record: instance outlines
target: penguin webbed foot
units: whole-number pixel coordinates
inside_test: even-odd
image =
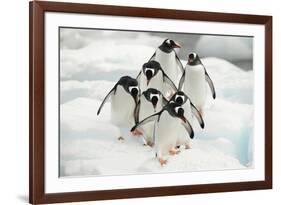
[[[178,150],[174,148],[173,148],[169,150],[169,154],[171,155],[175,155],[181,152],[179,151],[181,150]]]
[[[165,166],[163,165],[167,164],[167,160],[165,160],[162,158],[157,159],[159,160],[161,166]]]
[[[133,129],[135,130],[131,131],[132,135],[135,136],[140,136],[144,134],[138,129]]]

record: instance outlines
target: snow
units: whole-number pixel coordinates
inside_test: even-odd
[[[109,124],[109,115],[110,107],[108,103],[105,105],[102,116],[96,116],[95,112],[98,108],[100,101],[86,98],[78,98],[70,102],[61,105],[62,119],[61,127],[64,133],[61,140],[61,150],[62,154],[61,159],[61,176],[104,175],[136,174],[169,172],[188,171],[216,170],[237,169],[241,169],[245,168],[237,159],[221,151],[218,146],[229,151],[233,150],[233,145],[225,139],[205,140],[197,139],[192,141],[192,149],[186,150],[182,149],[178,155],[169,157],[167,165],[162,167],[155,158],[154,150],[148,146],[143,146],[139,137],[132,136],[128,133],[124,141],[117,140],[118,134],[118,128]]]
[[[150,46],[142,45],[138,45],[140,44],[133,41],[129,44],[122,44],[111,40],[109,41],[99,41],[90,43],[89,45],[80,49],[61,49],[61,67],[64,69],[61,69],[61,80],[90,80],[97,79],[101,80],[107,78],[111,75],[111,80],[116,81],[121,75],[119,74],[125,71],[130,74],[140,70],[143,64],[148,61],[156,49]]]
[[[221,36],[205,35],[200,38],[195,47],[195,51],[200,55],[198,56],[209,56],[216,57],[224,59],[231,61],[244,60],[248,60],[252,59],[252,38],[250,37],[246,38],[236,37],[232,36],[231,38],[228,36]]]
[[[226,60],[212,57],[201,59],[215,85],[217,97],[214,101],[208,94],[207,104],[204,112],[205,130],[201,129],[196,121],[194,124],[195,137],[192,141],[192,149],[186,150],[182,149],[178,155],[169,157],[167,164],[162,167],[155,158],[154,150],[147,146],[143,146],[140,138],[133,136],[128,132],[124,141],[118,140],[119,130],[116,126],[110,123],[110,104],[106,103],[100,115],[95,115],[102,100],[120,77],[124,75],[136,76],[144,63],[151,57],[157,47],[164,39],[157,36],[151,36],[146,33],[137,33],[132,32],[125,36],[121,32],[109,31],[96,33],[85,30],[78,32],[71,29],[67,32],[63,31],[61,35],[61,65],[60,130],[60,166],[60,176],[111,175],[118,175],[190,171],[241,169],[249,168],[254,164],[252,157],[252,144],[254,140],[252,135],[253,123],[253,71],[244,71]],[[225,42],[225,48],[221,49],[221,44],[216,47],[216,51],[223,50],[224,58],[229,60],[227,54],[235,58],[249,58],[250,52],[248,48],[249,44],[235,41],[231,43],[234,54],[229,52],[228,42]],[[202,38],[197,48],[205,47],[202,43],[213,41],[209,37],[206,41]],[[94,41],[97,37],[100,41]],[[208,48],[214,47],[208,44]]]

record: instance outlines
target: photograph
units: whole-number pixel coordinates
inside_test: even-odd
[[[254,138],[254,85],[253,36],[223,35],[153,31],[100,29],[96,28],[64,27],[59,27],[58,31],[59,39],[58,57],[59,73],[59,100],[58,104],[59,114],[59,177],[78,177],[132,175],[186,172],[213,171],[252,169],[255,165],[255,160],[253,156]]]

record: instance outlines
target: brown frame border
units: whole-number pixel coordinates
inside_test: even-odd
[[[127,198],[146,197],[189,194],[237,191],[245,190],[272,189],[272,16],[251,15],[193,11],[129,7],[111,6],[86,4],[34,1],[29,3],[29,23],[30,27],[29,34],[29,79],[29,89],[30,93],[29,102],[29,166],[29,202],[33,204],[98,200]],[[154,18],[192,20],[219,22],[259,24],[265,26],[265,180],[261,181],[226,183],[215,184],[160,187],[96,191],[45,194],[44,190],[44,100],[45,96],[44,89],[44,13],[48,11],[59,12],[112,15],[117,16],[148,17]]]

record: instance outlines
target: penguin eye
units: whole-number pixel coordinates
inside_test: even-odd
[[[152,72],[152,76],[154,76],[155,70],[152,68],[146,68],[145,70],[145,74],[147,71],[151,71]]]

